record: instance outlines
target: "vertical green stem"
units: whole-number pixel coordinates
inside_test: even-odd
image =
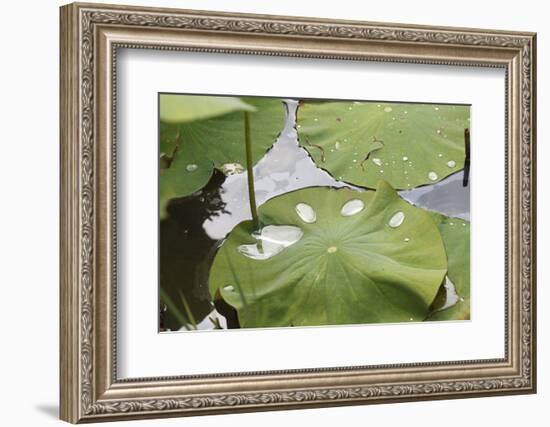
[[[244,128],[246,151],[247,172],[248,178],[248,187],[250,208],[253,222],[255,230],[259,230],[259,221],[256,206],[255,192],[254,181],[253,169],[252,150],[250,130],[250,121],[249,112],[245,110],[244,115]]]

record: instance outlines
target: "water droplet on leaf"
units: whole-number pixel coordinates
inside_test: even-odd
[[[447,162],[447,166],[450,168],[454,168],[456,166],[456,162],[453,160],[451,160]]]
[[[356,214],[362,211],[365,207],[365,205],[363,201],[359,199],[351,199],[344,204],[341,209],[341,215],[346,216],[351,216]]]
[[[388,113],[392,111],[392,108],[388,106],[384,108],[384,111]]]
[[[381,159],[377,158],[373,158],[372,161],[372,162],[378,166],[381,166],[382,164],[382,163]]]
[[[438,179],[438,176],[436,172],[432,171],[431,170],[428,174],[428,178],[432,181],[434,181]]]
[[[192,172],[197,170],[198,169],[198,165],[194,164],[189,164],[186,166],[186,170],[189,172]]]
[[[255,233],[253,236],[258,242],[254,244],[239,245],[237,249],[240,253],[249,258],[257,260],[265,260],[271,258],[281,252],[286,248],[298,242],[303,237],[303,232],[299,227],[286,225],[270,225],[263,228],[259,233]]]
[[[295,207],[296,212],[302,221],[303,221],[310,224],[316,222],[316,213],[312,207],[308,204],[304,203],[298,203]]]
[[[397,211],[390,219],[388,225],[393,228],[396,228],[400,226],[404,222],[405,216],[404,212],[400,211]]]

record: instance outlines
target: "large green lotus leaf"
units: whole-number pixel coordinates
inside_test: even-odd
[[[241,99],[233,97],[223,97],[195,95],[161,94],[159,102],[160,120],[164,123],[181,123],[209,118],[237,111],[255,111],[255,108]]]
[[[326,170],[337,179],[359,186],[373,188],[380,179],[386,179],[395,189],[407,189],[436,182],[464,167],[465,153],[464,130],[469,127],[469,106],[430,104],[357,102],[304,102],[299,106],[297,124],[300,145],[308,151],[318,166]]]
[[[246,169],[246,155],[244,129],[244,115],[243,111],[239,111],[204,120],[192,121],[178,125],[177,135],[178,145],[173,151],[172,159],[168,168],[160,170],[160,215],[164,218],[166,205],[171,198],[188,196],[204,187],[212,175],[214,167],[225,173],[236,170],[242,171]],[[262,157],[275,141],[283,127],[285,116],[284,104],[279,100],[275,100],[255,98],[243,98],[247,105],[251,105],[256,111],[250,114],[250,128],[252,147],[252,159],[254,164]],[[161,128],[161,136],[163,129],[167,136],[174,136],[173,129]],[[161,137],[161,148],[163,143]]]
[[[432,216],[439,228],[445,244],[448,260],[448,277],[455,286],[456,292],[459,298],[456,304],[443,310],[434,312],[428,319],[433,321],[454,320],[470,320],[470,226],[469,222],[456,218],[450,218],[433,212]]]
[[[232,230],[216,255],[209,277],[209,288],[213,297],[220,293],[224,300],[237,309],[241,327],[268,327],[413,321],[424,320],[447,271],[446,255],[441,235],[429,213],[404,201],[388,183],[381,181],[376,191],[360,192],[354,190],[317,187],[302,189],[273,198],[258,208],[263,227],[262,232],[272,225],[298,227],[303,233],[299,240],[268,259],[254,259],[243,253],[243,248],[258,247],[251,221],[242,222]],[[363,210],[349,216],[342,215],[342,207],[365,205]],[[259,249],[270,250],[273,241],[266,238]]]

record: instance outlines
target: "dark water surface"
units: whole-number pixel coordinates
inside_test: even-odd
[[[238,321],[234,310],[222,301],[212,302],[208,289],[208,272],[217,248],[223,239],[238,223],[251,218],[248,197],[247,172],[227,176],[217,171],[204,189],[191,196],[172,201],[168,207],[168,218],[160,223],[160,279],[163,289],[175,304],[182,306],[182,298],[186,301],[197,324],[197,329],[232,328],[238,327]],[[347,187],[362,191],[366,190],[336,180],[325,171],[317,167],[307,152],[299,146],[295,129],[297,100],[286,100],[287,118],[284,128],[275,144],[257,164],[254,168],[256,199],[258,206],[273,197],[298,189],[313,186]],[[414,205],[449,216],[470,220],[470,185],[463,186],[463,171],[459,171],[438,183],[400,192],[401,196]],[[169,310],[161,310],[161,329],[179,330],[182,322]],[[182,307],[183,316],[189,318]]]

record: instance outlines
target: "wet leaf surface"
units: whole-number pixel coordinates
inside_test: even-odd
[[[435,183],[463,168],[465,157],[464,129],[469,128],[469,107],[456,105],[362,102],[306,102],[299,104],[297,124],[300,145],[308,151],[318,166],[326,170],[337,179],[362,187],[374,188],[379,179],[386,179],[395,189],[409,189],[422,185]]]
[[[219,292],[223,299],[238,310],[241,327],[309,326],[385,322],[418,321],[425,319],[447,271],[446,255],[441,235],[430,214],[403,201],[390,185],[382,181],[376,191],[360,192],[354,190],[314,187],[291,192],[271,199],[258,209],[264,229],[254,232],[250,221],[243,222],[234,228],[217,253],[210,272],[209,287],[212,296]]]

